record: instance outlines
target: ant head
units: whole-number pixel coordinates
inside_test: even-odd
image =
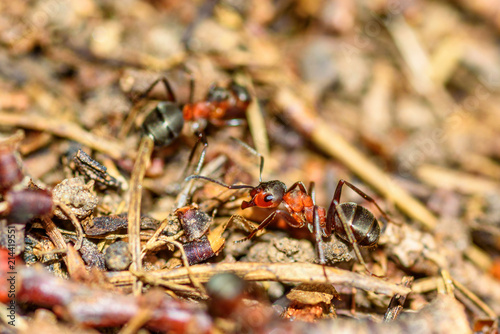
[[[212,102],[220,102],[229,99],[229,91],[225,88],[214,85],[213,84],[210,88],[208,94],[207,92],[206,100]]]
[[[263,182],[249,192],[252,198],[249,202],[245,201],[242,202],[241,208],[245,209],[249,207],[273,208],[280,205],[283,199],[283,197],[286,191],[286,187],[284,183],[275,179],[274,181]]]

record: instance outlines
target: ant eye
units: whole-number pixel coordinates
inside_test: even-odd
[[[264,197],[264,201],[267,202],[269,202],[273,200],[273,196],[271,195],[267,195]]]

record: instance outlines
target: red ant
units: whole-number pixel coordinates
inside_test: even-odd
[[[189,102],[181,108],[178,104],[173,90],[167,78],[162,77],[154,81],[139,97],[139,99],[146,98],[156,85],[160,82],[162,82],[169,96],[173,100],[167,101],[159,102],[155,108],[147,115],[143,123],[142,127],[144,134],[150,137],[154,140],[156,146],[168,146],[179,137],[185,121],[191,122],[191,128],[193,132],[199,139],[190,154],[188,167],[200,140],[204,146],[199,163],[194,174],[198,172],[202,165],[208,144],[204,132],[209,123],[218,126],[234,126],[241,125],[247,109],[251,101],[251,96],[246,88],[233,82],[226,88],[221,87],[214,85],[211,86],[204,100],[193,103],[194,79],[190,74],[190,85]]]
[[[251,96],[246,88],[233,82],[226,88],[221,87],[214,85],[211,86],[204,100],[193,102],[194,80],[190,75],[190,85],[189,102],[181,108],[179,106],[172,88],[167,78],[162,77],[154,81],[139,97],[139,99],[146,98],[156,85],[162,81],[168,94],[172,100],[160,102],[148,115],[144,121],[143,126],[144,132],[155,140],[155,144],[159,146],[169,146],[179,135],[185,121],[193,122],[192,129],[195,134],[203,132],[209,123],[218,126],[231,126],[240,125],[245,112],[251,100]]]
[[[261,178],[264,160],[262,156],[252,148],[242,142],[238,142],[251,152],[261,158],[259,184],[255,186],[234,184],[230,185],[201,175],[192,175],[185,179],[203,179],[220,185],[229,189],[250,189],[251,201],[242,201],[241,208],[244,209],[252,207],[267,208],[277,208],[280,204],[284,205],[286,210],[278,209],[261,222],[247,237],[237,242],[249,240],[273,221],[278,218],[283,218],[291,227],[300,228],[307,225],[310,231],[315,233],[318,255],[320,264],[325,265],[326,261],[323,251],[322,242],[322,237],[329,237],[333,232],[342,239],[352,244],[358,261],[369,271],[362,257],[358,246],[374,246],[379,240],[381,229],[375,216],[367,209],[353,202],[340,203],[342,188],[345,184],[366,200],[374,204],[385,219],[389,220],[387,215],[372,198],[351,183],[341,179],[338,183],[328,211],[324,208],[316,205],[314,197],[313,182],[309,194],[303,182],[295,182],[288,190],[284,183],[278,180],[263,182]]]
[[[185,121],[192,121],[197,123],[198,131],[200,126],[203,130],[208,122],[217,126],[235,126],[243,124],[242,118],[250,103],[251,97],[247,89],[243,86],[239,85],[232,81],[227,89],[213,84],[210,88],[204,100],[184,105],[183,110],[183,116]]]

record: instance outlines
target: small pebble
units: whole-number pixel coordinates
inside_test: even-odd
[[[106,265],[109,270],[120,271],[128,269],[131,263],[132,259],[131,254],[128,247],[128,243],[121,241],[117,241],[108,247],[105,252],[105,259]]]

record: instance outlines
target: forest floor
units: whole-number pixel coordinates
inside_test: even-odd
[[[500,1],[398,1],[300,0],[296,1],[42,0],[0,4],[0,214],[2,271],[9,279],[0,283],[2,333],[136,333],[279,333],[326,332],[497,333],[500,299]],[[46,194],[38,189],[50,190],[54,210],[23,219],[39,207]],[[272,221],[249,240],[241,241],[268,217]],[[281,199],[282,184],[290,188],[297,181],[304,183]],[[279,213],[294,207],[293,216],[272,213],[282,200]],[[314,217],[323,228],[324,236],[315,233]],[[198,173],[216,182],[185,177]],[[374,241],[370,246],[360,239],[367,235]],[[357,229],[349,235],[344,227],[353,225]],[[354,219],[349,208],[357,209]]]

